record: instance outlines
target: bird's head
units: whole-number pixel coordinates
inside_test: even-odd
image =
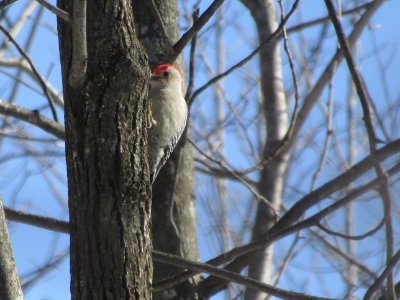
[[[151,88],[160,89],[171,87],[177,87],[182,88],[183,86],[182,77],[180,72],[178,68],[173,65],[169,64],[163,64],[154,68],[152,72],[151,79]]]

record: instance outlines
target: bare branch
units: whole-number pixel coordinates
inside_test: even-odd
[[[189,138],[188,139],[188,140],[198,152],[204,156],[208,159],[217,164],[228,172],[230,173],[242,183],[258,201],[262,202],[265,205],[269,207],[272,211],[276,220],[278,219],[278,215],[273,205],[264,197],[255,191],[253,187],[244,179],[240,177],[237,173],[232,170],[227,166],[219,160],[212,157],[203,151]]]
[[[386,267],[382,273],[374,283],[367,291],[364,297],[364,300],[368,300],[371,299],[382,284],[385,279],[391,273],[393,268],[400,262],[400,250],[396,252],[396,253],[389,262],[388,262]],[[389,295],[389,299],[397,299],[395,298],[390,298],[390,296]]]
[[[169,38],[162,20],[161,16],[157,7],[154,1],[155,0],[149,0],[149,2],[150,8],[157,23],[161,32],[162,37],[166,43],[167,45],[171,45],[171,41]]]
[[[318,228],[319,228],[323,231],[331,235],[339,237],[344,239],[351,240],[361,240],[366,238],[374,234],[382,228],[382,227],[385,223],[385,216],[383,216],[383,217],[379,223],[373,228],[365,233],[360,235],[349,235],[343,234],[339,232],[334,231],[320,224],[321,223],[317,224]]]
[[[298,108],[300,100],[299,101],[299,96],[298,81],[292,55],[288,43],[287,31],[285,26],[283,26],[282,31],[284,43],[284,48],[287,55],[291,72],[295,95],[295,102],[293,111],[292,116],[290,121],[290,125],[286,133],[278,147],[272,150],[269,155],[272,156],[276,155],[279,151],[291,138],[294,126],[298,113]],[[285,21],[283,6],[281,0],[278,0],[281,12],[281,22]]]
[[[47,118],[42,116],[36,111],[31,111],[22,107],[12,104],[0,100],[0,113],[8,116],[12,116],[21,120],[29,123],[34,125],[55,136],[61,139],[65,139],[65,134],[64,127],[58,123],[55,122]]]
[[[329,21],[330,20],[329,15],[325,17],[319,18],[314,20],[303,23],[289,27],[287,29],[288,34],[294,33],[310,27],[325,23]],[[371,1],[360,5],[348,10],[342,12],[341,15],[346,16],[344,15],[348,15],[356,13],[364,9],[368,9],[374,2],[375,1]]]
[[[316,297],[300,293],[283,290],[261,282],[227,270],[221,269],[211,265],[188,260],[175,255],[168,254],[153,250],[153,257],[156,261],[197,271],[198,272],[204,272],[235,283],[241,284],[249,288],[255,289],[282,299],[299,300],[327,300],[331,298]]]
[[[0,66],[13,67],[20,69],[23,71],[28,75],[35,81],[40,83],[39,79],[37,77],[33,71],[30,65],[23,60],[12,58],[7,58],[1,57],[0,60]],[[54,87],[42,77],[41,77],[45,84],[48,91],[55,103],[56,104],[62,107],[64,105],[62,97]]]
[[[37,33],[39,26],[40,19],[42,18],[43,13],[44,9],[43,7],[39,7],[33,21],[28,37],[25,42],[23,46],[23,48],[27,54],[29,52],[33,42],[34,38]],[[23,84],[22,79],[23,70],[22,68],[18,68],[17,72],[15,75],[15,80],[12,87],[10,95],[8,99],[9,102],[12,103],[14,102],[15,98],[18,93],[20,86],[20,84]],[[27,65],[26,61],[22,59],[19,59],[20,62],[24,62]],[[35,75],[33,76],[36,82],[37,82],[36,76]]]
[[[283,28],[287,22],[298,6],[299,0],[296,0],[293,5],[291,9],[285,18],[280,24],[276,30],[266,39],[255,49],[248,55],[240,61],[234,65],[224,72],[218,75],[211,79],[205,84],[194,92],[189,101],[189,105],[191,105],[196,97],[205,90],[213,84],[225,77],[248,62],[264,47],[269,44],[273,42],[281,36]]]
[[[58,255],[30,274],[25,276],[21,279],[22,285],[23,290],[25,291],[35,284],[36,282],[55,268],[62,262],[63,262],[68,255],[68,251],[66,251],[66,252],[60,255]]]
[[[11,23],[7,21],[8,30],[11,36],[16,37],[21,31],[26,23],[26,22],[32,14],[34,10],[38,5],[38,3],[34,1],[30,1],[23,9],[20,14],[16,17],[16,21]],[[1,43],[0,50],[0,57],[4,57],[7,49],[10,42],[8,39],[3,39],[5,40]],[[2,15],[3,14],[7,13],[5,11],[1,11]]]
[[[181,38],[177,41],[173,47],[175,57],[179,55],[187,44],[201,29],[208,21],[213,15],[219,7],[223,4],[224,0],[214,0],[213,2],[207,9],[198,19],[187,32],[183,34]]]
[[[195,56],[197,40],[197,34],[195,34],[192,39],[190,51],[189,73],[188,87],[187,88],[185,98],[188,103],[189,98],[191,95],[193,89],[194,75]],[[197,21],[199,17],[199,9],[196,9],[193,13],[192,15],[193,19],[193,23],[197,22]]]
[[[69,233],[69,224],[68,222],[48,217],[45,217],[27,213],[22,211],[15,210],[10,208],[4,207],[4,211],[7,219],[13,221],[30,225],[46,229],[63,233]]]
[[[333,72],[337,65],[342,61],[343,57],[343,52],[339,48],[333,57],[326,67],[317,81],[314,86],[305,98],[304,103],[300,110],[297,118],[293,128],[293,133],[291,139],[284,146],[282,151],[285,151],[291,145],[298,134],[307,117],[315,103],[319,98],[325,87],[328,82],[330,81],[334,74]],[[384,2],[384,0],[375,0],[371,4],[360,18],[353,28],[354,28],[349,37],[349,41],[351,45],[352,45],[357,41],[361,34],[364,28],[367,26],[368,22],[373,15]]]
[[[291,226],[292,223],[299,219],[308,208],[319,201],[327,197],[334,192],[348,185],[348,182],[352,182],[373,167],[373,163],[371,155],[344,173],[323,186],[307,195],[293,205],[289,211],[266,233],[265,238],[253,242],[246,245],[235,248],[212,259],[207,262],[209,264],[217,265],[231,261],[235,269],[241,269],[248,264],[252,257],[254,257],[254,252],[265,247],[279,239],[305,228],[315,225],[323,218],[334,211],[353,200],[380,183],[381,179],[376,179],[352,191],[346,196],[318,213],[296,224]],[[400,151],[400,139],[377,151],[377,156],[382,161],[390,156]],[[179,276],[180,283],[195,275],[193,272],[186,272]],[[400,171],[400,164],[397,165],[388,171],[392,175]],[[169,284],[169,281],[177,280],[177,278],[165,280],[162,284]]]
[[[310,296],[304,294],[291,292],[276,288],[271,286],[229,271],[217,268],[217,267],[180,258],[180,257],[156,251],[153,250],[153,258],[155,261],[177,266],[214,275],[223,279],[241,284],[247,287],[263,291],[266,293],[280,297],[283,299],[308,299],[312,300],[325,299],[330,299]],[[8,208],[4,208],[7,219],[47,229],[64,233],[69,233],[69,226],[68,222],[46,217],[39,216],[15,210]],[[157,292],[157,287],[155,289]]]
[[[347,40],[340,22],[336,14],[335,8],[331,0],[324,0],[330,17],[336,32],[337,37],[341,47],[358,94],[363,111],[363,118],[368,136],[370,150],[374,163],[374,168],[377,175],[382,181],[379,189],[379,193],[382,199],[385,213],[386,227],[386,239],[387,243],[386,252],[386,258],[387,264],[392,259],[393,253],[393,227],[391,217],[391,199],[389,191],[388,178],[388,174],[384,172],[379,160],[374,157],[377,150],[377,139],[373,122],[373,116],[369,104],[371,100],[367,90],[363,79],[353,58],[350,50],[350,46]],[[397,299],[393,279],[393,275],[390,271],[387,277],[388,296],[392,299]]]
[[[45,0],[35,0],[39,3],[57,16],[68,23],[71,23],[71,18],[70,14],[59,8],[49,3]]]
[[[56,122],[58,122],[58,119],[54,104],[54,102],[48,90],[45,82],[36,69],[33,63],[27,54],[19,45],[7,30],[1,25],[0,24],[0,29],[14,45],[20,53],[27,61],[38,80],[40,85],[41,85],[43,92],[47,98],[53,117]]]

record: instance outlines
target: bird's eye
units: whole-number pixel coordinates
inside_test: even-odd
[[[164,71],[163,74],[164,77],[168,77],[169,76],[169,72],[168,71]]]

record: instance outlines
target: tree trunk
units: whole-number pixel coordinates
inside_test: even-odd
[[[267,159],[272,148],[273,150],[284,136],[288,126],[287,106],[283,88],[282,69],[279,44],[276,43],[270,46],[262,48],[260,52],[260,72],[262,101],[264,108],[264,116],[266,120],[267,131],[266,143],[263,153],[263,158]],[[270,201],[275,208],[279,209],[282,199],[284,176],[287,164],[287,155],[283,154],[270,162],[262,169],[258,189],[260,194]],[[275,19],[275,1],[269,0],[260,0],[256,1],[248,0],[241,0],[249,9],[256,24],[259,39],[259,43],[265,40],[277,27]],[[248,276],[266,283],[270,282],[273,270],[272,259],[273,252],[271,246],[257,255],[249,266]],[[260,202],[257,208],[256,218],[252,234],[252,240],[256,240],[274,224],[275,220],[274,214],[269,207]],[[247,289],[245,295],[245,299],[265,299],[265,294],[251,289]]]
[[[4,212],[3,207],[2,200],[0,197],[0,299],[9,300],[22,300],[23,297],[18,275],[16,269],[9,236]]]
[[[73,89],[68,82],[72,57],[71,27],[62,21],[58,23],[65,107],[66,149],[71,239],[71,287],[72,299],[151,299],[152,268],[151,251],[151,196],[147,158],[147,100],[149,72],[147,65],[146,55],[137,38],[134,20],[132,2],[124,0],[105,1],[87,0],[87,36],[88,58],[86,81],[81,88]],[[71,14],[73,1],[59,1],[58,5]]]
[[[152,229],[154,249],[194,260],[198,259],[195,206],[194,195],[194,173],[192,149],[186,138],[189,132],[185,131],[177,147],[166,164],[161,171],[153,186]],[[167,60],[171,50],[171,42],[175,43],[179,38],[179,26],[177,0],[164,1],[156,0],[155,2],[161,17],[168,38],[166,42],[149,4],[143,5],[141,10],[135,11],[138,28],[139,38],[146,49],[152,67],[162,63],[169,62],[183,68],[182,61],[180,55],[174,63]],[[186,282],[173,289],[154,294],[154,299],[186,299],[195,298],[193,286],[191,282]],[[182,269],[162,264],[154,263],[154,282],[182,273]],[[134,0],[134,3],[139,3],[139,0]]]

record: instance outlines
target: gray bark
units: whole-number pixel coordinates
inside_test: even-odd
[[[15,264],[10,240],[8,232],[7,227],[5,216],[3,208],[2,200],[0,197],[0,299],[9,300],[16,300],[23,299],[23,296]]]
[[[152,229],[154,249],[194,260],[198,259],[195,206],[194,195],[194,173],[192,149],[191,145],[186,140],[187,132],[186,130],[170,159],[162,169],[153,186]],[[157,0],[155,2],[162,19],[169,41],[164,40],[159,27],[150,9],[149,4],[143,5],[141,11],[135,11],[140,41],[146,49],[152,67],[167,62],[167,58],[170,54],[171,44],[179,40],[178,12],[176,0],[163,1]],[[173,289],[161,292],[153,295],[154,299],[189,299],[197,297],[194,292],[193,283],[187,281]],[[182,273],[182,269],[163,264],[154,263],[154,282]],[[168,62],[182,67],[181,55],[175,62]],[[134,0],[134,4],[140,1]]]
[[[139,9],[126,0],[104,1],[89,0],[87,6],[87,45],[88,55],[86,80],[81,87],[73,89],[68,82],[71,65],[72,43],[70,27],[62,22],[58,23],[65,106],[66,150],[71,235],[71,289],[72,299],[151,299],[152,268],[151,251],[151,196],[147,158],[147,118],[148,110],[147,100],[149,72],[146,55],[137,38],[133,11]],[[60,1],[57,6],[71,13],[72,1]]]

